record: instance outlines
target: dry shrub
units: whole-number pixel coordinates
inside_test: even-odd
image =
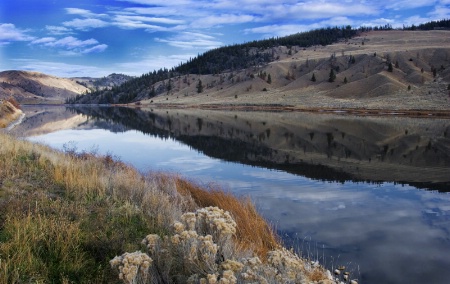
[[[235,239],[231,237],[236,233],[236,223],[228,212],[216,207],[199,208],[194,212],[188,212],[182,215],[179,221],[175,221],[171,227],[171,234],[162,237],[156,234],[147,235],[142,242],[147,248],[147,254],[138,251],[117,256],[110,261],[111,267],[119,273],[119,278],[125,283],[161,283],[217,284],[254,283],[309,283],[313,280],[308,276],[314,276],[315,281],[331,281],[331,274],[322,273],[321,276],[314,271],[316,267],[308,261],[301,258],[291,251],[281,248],[276,249],[268,252],[266,261],[262,262],[258,256],[252,256],[250,252],[244,252],[235,246]]]
[[[185,180],[178,178],[176,181],[177,190],[183,195],[190,195],[199,207],[216,206],[231,213],[237,224],[236,241],[237,245],[242,249],[246,250],[248,249],[253,251],[262,259],[266,259],[268,252],[280,246],[276,236],[273,230],[268,224],[257,212],[253,204],[249,198],[245,198],[239,199],[231,194],[217,189],[205,189]]]

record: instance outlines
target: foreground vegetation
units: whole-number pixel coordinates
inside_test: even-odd
[[[151,173],[144,175],[110,156],[100,156],[95,153],[76,153],[72,148],[63,153],[0,133],[0,283],[202,283],[309,283],[315,281],[330,283],[329,274],[316,263],[304,260],[282,247],[270,227],[258,214],[250,201],[246,199],[239,199],[225,192],[212,188],[206,189],[175,176],[161,173]]]

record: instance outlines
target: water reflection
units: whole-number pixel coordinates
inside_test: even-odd
[[[20,131],[41,134],[31,139],[45,142],[59,148],[68,141],[75,141],[80,149],[90,149],[96,144],[100,151],[110,151],[142,170],[172,170],[194,179],[209,182],[216,182],[237,194],[250,195],[260,211],[278,230],[287,244],[294,246],[313,259],[317,258],[329,268],[345,264],[361,283],[449,283],[450,252],[450,194],[418,189],[414,186],[384,182],[388,180],[441,186],[442,191],[448,190],[449,148],[448,134],[449,121],[437,120],[398,118],[356,118],[344,116],[283,113],[266,114],[241,112],[235,113],[174,110],[132,111],[126,109],[87,109],[56,114],[49,110],[33,119],[29,114]],[[355,178],[359,180],[371,179],[377,183],[346,181]],[[59,131],[42,135],[44,130],[49,131],[59,125]],[[69,120],[72,124],[67,130],[60,130]],[[269,169],[240,164],[263,165]],[[403,153],[414,150],[403,159]],[[345,158],[345,149],[352,152]],[[44,116],[53,117],[48,122]],[[210,158],[200,152],[216,157]]]
[[[212,157],[230,161],[280,170],[317,179],[343,182],[349,180],[379,182],[389,181],[409,184],[419,187],[447,191],[450,187],[450,176],[448,172],[450,165],[450,120],[392,117],[388,118],[296,113],[233,112],[178,110],[150,110],[146,111],[127,108],[74,108],[74,112],[100,119],[119,123],[127,127],[164,138],[172,137]]]

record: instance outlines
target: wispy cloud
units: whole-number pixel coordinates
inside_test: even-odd
[[[450,7],[445,5],[437,5],[434,9],[433,11],[428,14],[432,19],[432,20],[449,19],[450,17]],[[450,0],[446,1],[448,2],[447,5],[450,5]]]
[[[101,28],[106,27],[110,25],[111,24],[107,22],[99,19],[91,18],[82,19],[76,18],[76,19],[69,21],[63,22],[63,25],[67,27],[73,28],[78,30],[87,31],[96,28]]]
[[[85,48],[82,52],[83,54],[94,53],[100,53],[104,51],[108,48],[108,45],[104,44],[100,44],[90,48],[86,49]]]
[[[96,14],[92,12],[89,10],[77,8],[66,8],[66,10],[67,14],[76,15],[77,15],[88,18],[95,18],[104,17],[108,17],[108,15],[106,14]]]
[[[172,46],[181,48],[186,49],[198,48],[207,49],[211,49],[216,48],[224,44],[219,41],[217,41],[214,37],[207,35],[199,33],[187,32],[183,32],[171,37],[166,39],[158,38],[155,39],[156,41],[166,43]]]
[[[151,17],[135,15],[117,15],[115,19],[116,21],[120,21],[127,22],[127,21],[132,22],[148,22],[162,24],[174,25],[175,24],[182,24],[186,21],[180,20],[172,19],[161,17]]]
[[[57,39],[53,37],[46,37],[34,40],[30,43],[33,45],[38,45],[48,47],[57,48],[61,48],[70,52],[62,53],[64,55],[72,55],[83,54],[96,53],[105,51],[108,45],[104,44],[99,44],[99,42],[93,38],[86,40],[81,40],[72,36],[68,36],[60,39]]]
[[[56,38],[52,37],[45,37],[43,38],[37,39],[32,41],[31,44],[42,44],[46,45],[44,44],[52,43],[56,41]]]
[[[51,35],[59,35],[70,34],[74,32],[70,29],[66,27],[58,26],[54,26],[48,25],[47,24],[46,29]]]
[[[226,14],[222,14],[220,15],[215,15],[209,16],[196,20],[191,23],[191,26],[195,28],[207,28],[226,24],[229,25],[245,23],[253,22],[255,19],[255,17],[251,15],[246,15]]]
[[[30,58],[25,58],[18,60],[14,60],[17,65],[19,70],[35,71],[53,75],[61,77],[80,77],[88,75],[95,77],[102,77],[114,72],[113,70],[107,70],[107,69],[94,66],[77,64],[71,64],[59,62],[43,61],[38,60]]]

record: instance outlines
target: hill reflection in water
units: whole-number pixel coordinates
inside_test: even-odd
[[[256,112],[240,112],[175,109],[163,110],[159,109],[145,110],[126,108],[100,108],[84,107],[71,110],[101,120],[111,121],[141,132],[159,137],[176,139],[211,157],[234,162],[280,170],[314,179],[343,182],[348,180],[378,183],[386,181],[412,185],[416,187],[444,191],[450,189],[450,176],[448,172],[450,165],[450,120],[442,119],[425,119],[401,117],[360,117],[344,115],[279,112],[278,113]]]

